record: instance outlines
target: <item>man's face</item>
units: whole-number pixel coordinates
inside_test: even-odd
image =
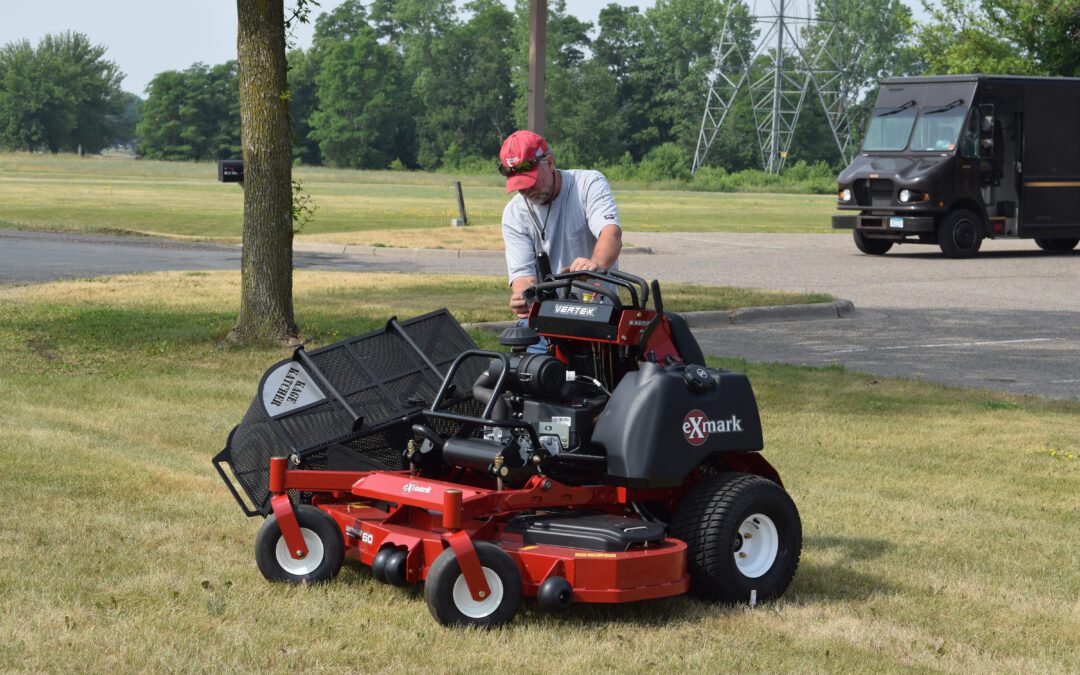
[[[551,201],[553,195],[554,185],[554,171],[552,157],[549,155],[541,160],[538,171],[536,181],[530,188],[518,191],[528,200],[536,204],[545,204]]]

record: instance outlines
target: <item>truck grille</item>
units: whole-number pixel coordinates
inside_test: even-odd
[[[892,205],[894,188],[892,181],[887,179],[859,179],[854,182],[853,191],[857,205],[867,207],[880,207]]]

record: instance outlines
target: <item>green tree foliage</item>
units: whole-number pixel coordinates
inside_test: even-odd
[[[236,61],[230,61],[213,67],[198,63],[183,71],[166,71],[154,76],[147,88],[147,96],[137,128],[139,139],[137,153],[147,158],[173,160],[201,160],[240,156],[240,130],[239,94]]]
[[[919,52],[928,73],[937,74],[974,73],[1061,76],[1080,76],[1080,0],[981,0],[974,2],[963,0],[940,0],[936,3],[923,2],[932,19],[919,25],[917,33]]]
[[[514,93],[511,83],[511,59],[514,16],[497,0],[478,0],[465,6],[472,14],[468,22],[447,26],[441,40],[431,46],[430,63],[420,68],[413,86],[417,107],[418,160],[421,166],[432,168],[461,157],[495,157],[503,138],[513,131],[512,109]]]
[[[80,150],[97,153],[115,141],[127,99],[122,96],[120,85],[123,77],[115,63],[105,59],[106,47],[92,45],[87,36],[76,32],[67,32],[55,35],[46,35],[34,49],[26,40],[6,44],[0,51],[0,145],[31,150],[43,146],[52,152]]]
[[[290,114],[293,137],[293,160],[308,165],[317,165],[321,163],[321,155],[317,141],[310,137],[311,129],[311,118],[318,107],[317,88],[315,79],[318,71],[318,63],[312,54],[299,49],[293,49],[287,55],[289,68],[288,75]]]
[[[406,83],[402,56],[392,47],[378,42],[376,31],[369,23],[363,5],[356,0],[348,0],[330,12],[317,18],[313,49],[320,68],[316,77],[319,105],[311,117],[309,137],[317,141],[324,160],[336,166],[359,168],[386,168],[396,159],[407,165],[414,165],[415,130],[411,114],[411,95]]]

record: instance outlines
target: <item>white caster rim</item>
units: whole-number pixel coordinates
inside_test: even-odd
[[[300,528],[309,553],[301,559],[295,559],[291,556],[283,536],[279,538],[275,550],[276,560],[281,569],[291,575],[298,576],[303,576],[314,572],[323,561],[324,551],[322,541],[313,530],[306,528]]]
[[[758,578],[767,573],[775,562],[779,549],[779,538],[778,531],[773,521],[765,514],[755,513],[747,517],[739,527],[734,554],[736,564],[741,574],[749,578]]]
[[[467,583],[463,574],[458,576],[453,588],[453,600],[457,609],[468,618],[477,619],[485,618],[495,612],[501,603],[504,595],[504,590],[502,582],[498,575],[491,569],[483,566],[484,575],[491,593],[485,598],[479,601],[474,600],[469,590]]]

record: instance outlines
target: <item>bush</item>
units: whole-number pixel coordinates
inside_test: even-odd
[[[671,179],[682,181],[688,181],[691,177],[689,159],[684,151],[677,145],[673,143],[665,143],[650,150],[643,158],[638,167],[638,179],[650,182]]]

